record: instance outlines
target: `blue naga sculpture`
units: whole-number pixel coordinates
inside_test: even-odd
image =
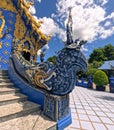
[[[68,19],[66,35],[67,35],[67,40],[64,47],[61,51],[59,51],[56,61],[56,65],[54,66],[52,63],[48,62],[43,62],[43,59],[41,63],[32,63],[30,60],[30,58],[29,43],[25,42],[24,48],[20,53],[19,49],[19,45],[20,41],[14,40],[13,43],[14,44],[12,50],[12,52],[10,58],[10,64],[15,70],[15,71],[21,79],[25,81],[26,83],[32,85],[30,86],[43,90],[41,91],[46,91],[52,94],[57,95],[65,95],[71,92],[73,89],[76,83],[76,73],[79,71],[86,71],[87,67],[87,62],[85,57],[81,51],[80,48],[82,44],[86,43],[87,42],[82,40],[76,39],[78,40],[73,41],[72,34],[72,23],[71,8],[69,12],[69,17]],[[23,48],[20,43],[21,48]]]
[[[85,41],[81,41],[77,40],[74,42],[73,43],[72,32],[72,23],[71,8],[69,12],[69,17],[67,25],[67,32],[66,30],[67,37],[67,41],[64,48],[60,51],[58,57],[57,55],[56,65],[51,69],[54,75],[49,79],[48,78],[44,78],[42,81],[42,83],[46,85],[50,90],[51,93],[58,95],[63,95],[67,94],[72,91],[76,83],[76,73],[79,71],[85,71],[87,68],[87,62],[85,57],[80,50],[81,45],[87,42]]]

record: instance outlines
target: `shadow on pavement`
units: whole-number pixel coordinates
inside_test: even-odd
[[[110,101],[114,101],[114,97],[108,96],[96,96],[94,97],[98,98]]]

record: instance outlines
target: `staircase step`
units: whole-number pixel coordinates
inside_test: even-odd
[[[0,75],[7,76],[8,76],[8,71],[0,71]]]
[[[9,77],[7,76],[0,75],[0,79],[9,79]]]
[[[5,71],[9,71],[7,70],[0,70],[0,72],[3,71],[4,72]]]
[[[14,84],[12,82],[6,83],[8,82],[1,82],[0,84],[0,88],[3,87],[14,87]]]
[[[15,93],[17,94],[10,94],[0,95],[0,107],[3,105],[5,105],[13,103],[17,103],[18,102],[27,100],[27,96],[24,95],[19,93]]]
[[[9,79],[0,78],[0,83],[5,82],[11,82],[11,80]]]
[[[29,101],[24,101],[26,102],[21,102],[10,104],[3,106],[0,107],[0,123],[5,121],[13,119],[19,117],[26,115],[39,110],[40,109],[40,105],[33,103]]]
[[[0,76],[8,76],[8,73],[0,73]]]
[[[14,85],[10,80],[8,76],[8,71],[4,71],[0,70],[0,130],[8,130],[10,129],[15,130],[19,129],[20,130],[33,130],[31,129],[38,130],[56,130],[56,123],[52,121],[48,118],[44,116],[42,111],[41,110],[41,106],[37,104],[31,102],[26,100],[28,97],[24,95],[19,93],[19,89],[14,87]]]
[[[19,92],[19,89],[17,88],[12,88],[14,87],[11,88],[3,87],[1,88],[0,89],[0,95],[9,94],[13,94]]]
[[[8,73],[8,70],[0,70],[0,73]]]
[[[38,111],[34,112],[30,114],[26,115],[22,117],[18,117],[14,119],[13,119],[0,123],[0,130],[56,130],[56,122],[50,121],[50,119],[44,116],[41,111]]]

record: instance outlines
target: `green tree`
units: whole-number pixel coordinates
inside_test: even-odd
[[[102,48],[98,48],[93,50],[92,54],[91,54],[89,59],[88,60],[88,69],[86,73],[79,72],[78,75],[79,77],[83,77],[81,76],[85,77],[89,75],[91,75],[92,76],[96,71],[103,63],[104,61],[109,60],[114,60],[114,46],[111,44],[109,44],[107,45]]]
[[[56,58],[58,57],[55,56],[51,56],[53,57],[49,57],[47,60],[47,61],[52,62],[55,66],[56,64]]]
[[[107,60],[114,60],[114,46],[111,44],[109,44],[105,46],[104,49],[104,54],[106,58],[107,56]]]
[[[89,59],[89,63],[94,63],[92,62],[97,61],[101,62],[107,60],[107,56],[106,58],[104,54],[104,49],[102,48],[97,48],[99,49],[94,49],[93,53],[91,54]]]
[[[94,49],[94,50],[90,56],[89,60],[87,61],[90,63],[92,63],[96,61],[98,62],[102,62],[108,60],[114,60],[114,46],[111,44],[109,44],[103,47],[104,48],[100,48]]]
[[[88,68],[87,72],[86,73],[87,76],[93,76],[94,74],[97,70],[96,68]]]
[[[103,63],[103,61],[94,61],[91,63],[89,63],[88,68],[96,68],[96,69],[102,65]]]

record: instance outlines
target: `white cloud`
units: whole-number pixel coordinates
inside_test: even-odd
[[[41,0],[36,0],[40,3],[41,3]]]
[[[109,14],[106,12],[106,8],[105,6],[108,2],[110,0],[59,0],[56,5],[57,9],[56,14],[53,13],[51,16],[53,17],[51,18],[47,18],[45,17],[43,18],[44,22],[41,27],[41,30],[47,35],[51,35],[55,36],[57,33],[59,37],[60,38],[64,41],[66,38],[66,33],[64,28],[66,24],[68,16],[68,8],[70,7],[74,7],[72,8],[73,26],[73,38],[75,39],[79,38],[84,40],[88,40],[90,42],[95,40],[99,38],[103,39],[108,37],[114,34],[114,28],[113,30],[114,24],[114,12],[113,12]],[[59,28],[58,21],[60,25],[61,24]],[[41,2],[41,0],[37,0],[40,2]]]
[[[58,27],[57,32],[58,35],[60,39],[62,39],[63,42],[67,41],[66,40],[66,32],[62,29]]]
[[[60,39],[62,39],[64,42],[66,39],[66,32],[61,28],[59,28],[59,27],[52,18],[43,17],[43,19],[42,17],[43,23],[40,28],[42,32],[46,35],[52,35],[53,36],[58,35]]]
[[[43,24],[41,26],[41,28],[40,28],[43,33],[47,35],[55,35],[56,33],[57,28],[58,28],[54,21],[53,20],[53,19],[45,17],[43,17],[42,20],[43,20]]]
[[[33,16],[38,22],[38,17],[34,15]]]
[[[47,43],[43,48],[43,49],[47,49],[45,50],[49,49],[49,47]]]
[[[96,39],[97,38],[106,38],[114,33],[112,27],[114,26],[114,22],[113,25],[109,24],[110,21],[108,23],[104,21],[108,20],[114,20],[114,12],[108,15],[106,15],[107,13],[104,7],[104,5],[109,1],[107,0],[96,0],[98,1],[90,0],[60,0],[57,4],[57,13],[59,13],[55,16],[53,13],[54,18],[59,18],[59,22],[60,20],[62,22],[61,26],[64,23],[66,23],[68,15],[68,8],[70,7],[74,7],[72,8],[73,26],[73,30],[74,36],[73,34],[74,39],[79,38],[81,39],[90,41],[90,42]],[[100,23],[105,22],[105,24],[103,25]],[[104,28],[107,26],[109,26],[109,28]]]
[[[107,4],[109,0],[100,0],[102,4],[103,5]]]
[[[111,14],[106,17],[106,19],[112,19],[114,22],[114,12],[111,13]]]
[[[36,14],[36,10],[34,6],[30,6],[29,11],[32,15]]]
[[[81,51],[86,51],[87,53],[88,49],[83,45],[81,47]]]
[[[42,51],[45,50],[45,52],[48,48],[49,50],[49,47],[47,43],[44,47],[43,45],[43,48],[38,50],[37,55],[40,56]]]
[[[107,4],[109,0],[93,0],[95,3],[101,5],[99,6],[103,6]]]
[[[112,22],[108,21],[104,24],[105,27],[106,25],[106,27],[111,25],[111,23]]]
[[[104,39],[114,34],[114,27],[110,28],[112,29],[108,29],[106,30],[102,28],[101,34],[101,38]]]
[[[37,54],[39,57],[42,51],[41,48],[40,50],[38,50]]]

